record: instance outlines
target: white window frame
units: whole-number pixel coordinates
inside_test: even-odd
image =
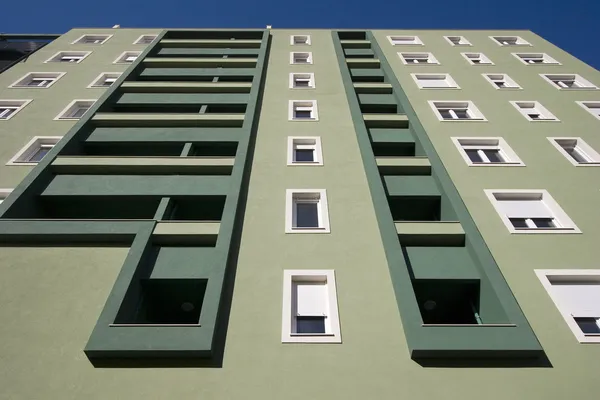
[[[94,45],[102,45],[106,43],[109,39],[113,37],[113,35],[111,34],[84,34],[70,44]],[[100,43],[85,43],[81,42],[87,37],[95,37],[102,38]]]
[[[321,138],[315,136],[311,137],[305,136],[288,136],[287,157],[287,165],[292,166],[322,166],[323,162]],[[295,161],[295,150],[298,149],[312,149],[314,161],[310,162]]]
[[[286,189],[286,204],[285,233],[330,233],[330,227],[326,189]],[[295,213],[295,206],[299,200],[313,201],[317,203],[319,224],[318,228],[298,228],[294,227]]]
[[[510,102],[520,114],[524,116],[528,121],[533,122],[560,122],[560,120],[540,103],[541,102],[536,101],[526,100],[520,100],[518,101],[510,101]],[[519,106],[520,103],[533,103],[535,108],[539,113],[545,117],[544,119],[534,119],[530,117],[524,109]]]
[[[582,332],[569,309],[561,303],[557,296],[553,292],[552,286],[553,282],[571,282],[596,284],[600,283],[600,269],[536,269],[535,272],[545,290],[579,343],[600,343],[600,335],[587,335]]]
[[[29,72],[20,78],[9,86],[10,88],[27,89],[46,89],[52,86],[61,78],[67,73],[65,72]],[[32,80],[35,79],[41,79],[50,80],[50,83],[46,86],[31,86],[23,85],[23,82]]]
[[[113,79],[116,81],[122,74],[122,72],[103,72],[94,79],[91,84],[86,87],[91,88],[102,88],[106,89],[112,86],[113,82],[110,86],[106,86],[102,85],[107,79]]]
[[[70,57],[68,56],[80,58],[78,61],[71,62],[74,64],[79,64],[93,52],[89,51],[61,51],[56,53],[51,57],[43,63],[63,63],[67,64],[71,63],[70,61],[66,62],[61,61],[62,57]]]
[[[497,44],[497,45],[505,47],[524,46],[532,46],[532,44],[531,44],[519,36],[506,36],[503,35],[499,36],[489,36],[489,38]],[[500,39],[505,38],[516,39],[516,43],[514,44],[503,43]]]
[[[301,121],[305,122],[312,121],[319,121],[317,101],[315,100],[289,100],[289,104],[288,119],[291,121]],[[296,107],[311,108],[312,118],[294,118]],[[311,104],[309,105],[304,105],[300,106],[296,103],[300,103]]]
[[[529,66],[532,65],[563,65],[556,60],[545,53],[510,53],[522,63]],[[539,63],[531,63],[522,58],[528,56],[542,56],[542,59],[546,61],[547,62]]]
[[[481,75],[496,89],[499,90],[522,90],[522,87],[507,74],[503,73],[485,73]],[[506,87],[499,87],[491,77],[492,76],[497,76],[502,75],[503,76],[502,80],[511,85]]]
[[[297,46],[303,46],[308,45],[308,46],[312,44],[311,41],[311,36],[309,35],[290,35],[290,45]],[[294,40],[298,37],[304,37],[306,38],[306,42],[304,43],[296,43],[296,40]]]
[[[554,87],[560,90],[596,90],[599,88],[589,81],[577,74],[539,74],[540,76]],[[578,84],[583,85],[580,87],[572,87],[562,86],[556,83],[552,79],[552,77],[558,78],[560,80],[561,75],[563,78],[569,77],[573,77],[572,81],[573,80]],[[567,80],[572,80],[570,79],[564,79]]]
[[[440,63],[431,52],[399,52],[397,53],[403,64],[408,65],[415,65],[419,66],[430,65],[441,65]],[[411,58],[422,56],[426,54],[428,62],[426,63],[420,63],[408,62],[405,57]]]
[[[0,188],[0,205],[2,204],[14,189],[2,188]]]
[[[53,147],[63,138],[59,136],[35,136],[20,150],[8,161],[6,165],[21,166],[34,166],[38,164],[38,162],[34,162],[28,161],[32,155],[33,155],[41,148],[45,146]]]
[[[317,86],[315,86],[315,82],[314,73],[306,73],[298,72],[296,73],[290,73],[289,76],[289,88],[292,89],[297,89],[302,90],[313,89]],[[301,75],[303,80],[308,80],[308,86],[306,87],[301,86],[299,87],[295,86],[296,79],[301,77]],[[307,76],[308,78],[305,77]]]
[[[451,139],[457,148],[460,154],[467,164],[472,167],[503,167],[526,166],[523,162],[502,137],[452,137]],[[483,152],[483,150],[498,150],[502,158],[506,160],[505,162],[490,162],[486,155]],[[485,162],[476,163],[471,160],[465,150],[478,150],[478,153]]]
[[[484,53],[478,52],[462,52],[461,54],[466,61],[471,65],[478,66],[486,66],[495,65]],[[478,63],[473,62],[473,60],[467,56],[470,54],[478,54],[482,62]]]
[[[282,319],[282,334],[281,339],[282,343],[342,343],[339,316],[335,276],[334,270],[284,270],[283,284]],[[327,308],[326,323],[326,333],[322,334],[302,334],[294,333],[294,321],[295,317],[292,312],[296,309],[296,299],[294,299],[294,282],[320,283],[324,283],[326,286],[327,305],[323,306]]]
[[[97,99],[77,99],[70,102],[53,120],[78,120],[85,116],[89,110],[93,106]],[[88,110],[80,117],[72,117],[66,116],[78,109],[80,105],[85,105],[88,104]]]
[[[410,35],[389,35],[391,36],[387,36],[388,41],[390,42],[392,46],[409,46],[414,45],[423,46],[424,44],[418,36]],[[396,43],[393,41],[398,40],[402,40],[402,38],[405,39],[411,38],[413,39],[407,41],[407,43]]]
[[[135,45],[149,45],[159,36],[156,34],[144,34],[139,37],[132,43]],[[147,37],[152,37],[152,40],[148,43],[144,43],[140,42]]]
[[[456,35],[447,35],[449,36],[444,36],[444,39],[452,46],[472,46],[472,44],[465,38],[467,37]],[[459,38],[459,42],[458,44],[453,42],[450,38]]]
[[[450,74],[446,73],[412,73],[411,75],[417,86],[421,89],[427,90],[432,89],[461,89],[456,82],[451,76]],[[446,86],[423,86],[420,77],[424,76],[428,76],[433,77],[438,76],[443,78],[438,80],[442,80],[449,84]]]
[[[542,189],[485,189],[484,191],[498,215],[511,234],[578,234],[582,232],[579,229],[566,213],[547,191]],[[499,205],[500,200],[497,199],[497,195],[503,196],[504,195],[520,197],[524,199],[535,199],[539,198],[551,212],[554,220],[552,220],[559,226],[555,228],[536,228],[530,225],[528,229],[518,229],[513,226],[508,216],[504,215]]]
[[[437,117],[439,121],[449,121],[453,122],[460,121],[476,122],[487,121],[485,117],[475,105],[472,101],[464,100],[432,100],[428,102],[434,113]],[[462,119],[458,118],[448,119],[444,119],[442,115],[438,109],[438,105],[444,105],[443,109],[452,107],[459,108],[465,108],[464,105],[466,103],[467,112],[470,114],[471,118],[469,119]],[[456,103],[456,106],[452,105]]]
[[[137,60],[141,54],[143,52],[139,51],[126,51],[122,53],[121,53],[117,59],[112,63],[114,64],[131,64]],[[126,59],[135,55],[136,59],[132,61],[126,61]]]
[[[576,166],[600,166],[600,154],[590,146],[580,137],[547,137],[551,144],[572,164]],[[579,162],[573,158],[559,142],[562,141],[574,142],[574,146],[582,157],[587,159],[587,162]]]
[[[34,100],[31,99],[0,99],[0,108],[10,108],[16,110],[5,118],[3,118],[4,113],[0,111],[0,121],[6,121],[11,119],[25,107]]]
[[[312,65],[313,63],[313,59],[312,52],[290,52],[290,64],[295,65]],[[306,63],[301,63],[295,62],[295,58],[294,55],[296,54],[306,54],[308,55]]]
[[[576,101],[577,104],[594,117],[599,120],[600,120],[600,101]],[[587,104],[593,104],[598,107],[599,113],[597,114],[593,113],[591,109]]]

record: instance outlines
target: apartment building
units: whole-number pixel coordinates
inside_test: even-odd
[[[343,398],[412,399],[561,399],[571,396],[594,398],[600,358],[600,269],[595,248],[600,229],[598,168],[600,163],[600,73],[530,31],[287,30],[74,29],[44,45],[0,74],[0,265],[0,397],[15,399],[194,398],[217,399]]]

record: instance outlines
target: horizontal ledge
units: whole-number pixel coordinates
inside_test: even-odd
[[[257,58],[221,58],[217,57],[205,58],[178,58],[170,57],[158,58],[150,57],[143,60],[144,65],[151,66],[161,67],[165,65],[188,66],[207,66],[240,67],[250,67],[255,66],[258,60]]]
[[[356,92],[360,94],[375,93],[385,93],[387,94],[392,93],[392,85],[388,83],[383,83],[376,82],[372,83],[354,83],[353,86]]]
[[[147,324],[128,324],[124,323],[126,324],[109,324],[110,327],[199,327],[202,325],[200,324]]]
[[[124,92],[149,92],[153,93],[166,92],[182,92],[205,93],[245,93],[250,92],[253,83],[237,82],[170,82],[166,81],[162,82],[149,82],[140,81],[138,82],[124,82],[119,88]]]
[[[371,114],[365,113],[362,118],[366,121],[408,121],[408,117],[404,114]]]
[[[432,246],[437,245],[460,246],[464,245],[465,238],[465,234],[460,222],[448,221],[424,221],[422,222],[410,221],[404,222],[394,222],[397,234],[402,245],[415,246],[424,245],[428,245]]]
[[[157,126],[166,124],[180,126],[200,126],[208,124],[214,124],[220,126],[241,126],[244,120],[245,114],[201,114],[183,113],[179,114],[171,113],[98,113],[93,116],[92,120],[96,125],[105,126],[134,126],[140,124],[144,124],[152,126]]]
[[[223,172],[231,171],[235,161],[235,157],[106,157],[92,156],[88,157],[70,156],[58,156],[51,165],[54,171],[63,173],[67,172],[78,173],[94,173],[143,172],[149,173],[166,172],[192,173],[219,169],[223,169]]]
[[[382,156],[378,156],[380,157],[375,157],[377,165],[380,167],[430,167],[431,165],[429,159],[426,157],[404,157]]]
[[[420,326],[425,327],[514,327],[518,326],[516,324],[506,323],[495,323],[497,324],[491,323],[493,324],[423,324]]]
[[[164,47],[204,47],[202,46],[211,47],[247,47],[254,48],[260,47],[262,40],[258,39],[232,40],[228,39],[164,39],[159,42]]]
[[[205,222],[161,221],[156,224],[152,237],[153,242],[163,245],[166,244],[185,244],[208,245],[213,246],[216,244],[217,238],[220,228],[220,222]]]

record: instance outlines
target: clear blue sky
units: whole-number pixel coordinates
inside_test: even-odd
[[[529,29],[540,35],[596,68],[600,70],[600,0],[433,0],[381,1],[337,0],[273,1],[232,0],[228,2],[221,0],[146,0],[105,0],[99,1],[83,0],[46,0],[16,1],[4,0],[0,15],[0,31],[7,33],[63,33],[73,27],[111,27],[117,23],[124,27],[189,28],[263,28],[269,23],[275,28],[341,28],[446,29]]]

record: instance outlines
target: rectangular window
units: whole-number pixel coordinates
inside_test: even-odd
[[[555,87],[562,90],[569,89],[599,89],[595,85],[576,74],[540,74],[544,79],[550,83]]]
[[[323,161],[321,145],[321,141],[319,137],[288,137],[288,148],[287,165],[323,165]]]
[[[434,57],[432,53],[398,53],[399,56],[404,64],[409,65],[414,65],[418,64],[421,65],[428,64],[435,65],[439,65],[438,60]]]
[[[326,343],[341,343],[341,338],[334,270],[284,270],[282,322],[282,343],[313,343],[317,342]]]
[[[411,75],[417,84],[419,88],[424,89],[441,89],[448,88],[459,89],[459,87],[452,77],[448,74],[411,74]]]
[[[15,88],[48,88],[58,81],[61,77],[65,75],[65,72],[31,72],[21,78],[17,81],[13,83],[10,87]]]
[[[482,53],[461,53],[464,58],[472,65],[494,65],[494,63],[486,56]]]
[[[138,58],[141,53],[140,51],[127,51],[127,52],[120,53],[122,54],[112,63],[117,64],[122,64],[133,63]]]
[[[580,106],[598,119],[600,119],[600,101],[577,101],[576,103],[580,105]]]
[[[515,190],[484,190],[487,196],[500,216],[503,222],[511,233],[581,233],[573,222],[554,200],[546,190],[523,190],[517,189]]]
[[[62,137],[43,137],[39,136],[34,138],[13,157],[6,165],[34,165],[41,161],[61,138]]]
[[[439,120],[444,121],[487,121],[483,115],[471,101],[429,101],[429,103]]]
[[[600,165],[600,154],[597,152],[582,139],[577,137],[549,137],[548,139],[553,146],[557,148],[559,152],[573,164],[579,166],[595,166]]]
[[[157,35],[143,35],[139,37],[133,44],[142,44],[146,45],[152,43],[157,37]]]
[[[501,46],[531,46],[531,44],[520,37],[518,36],[490,36],[491,39],[496,43]]]
[[[521,87],[512,79],[506,74],[482,74],[485,79],[497,89],[521,89]]]
[[[295,89],[310,89],[315,88],[315,82],[313,73],[290,73],[289,77],[289,87]]]
[[[109,87],[120,77],[121,73],[110,73],[106,72],[99,75],[88,87],[89,88],[105,88]]]
[[[289,100],[289,119],[296,121],[314,121],[318,120],[318,113],[317,104],[316,100]]]
[[[78,120],[92,107],[96,100],[74,100],[65,107],[54,120]]]
[[[107,34],[103,35],[84,35],[80,37],[71,44],[90,44],[101,45],[107,42],[113,35]]]
[[[52,62],[73,63],[79,63],[85,59],[92,52],[88,51],[86,52],[84,51],[63,51],[55,54],[49,59],[44,62],[47,63]]]
[[[286,233],[330,233],[327,199],[325,189],[287,189],[286,194]]]
[[[551,57],[544,53],[512,53],[515,57],[523,63],[527,65],[541,64],[550,65],[561,65],[560,63]]]
[[[459,150],[461,155],[465,160],[469,166],[524,166],[524,164],[506,142],[503,138],[495,137],[491,138],[465,137],[451,138]]]
[[[388,36],[387,38],[393,46],[402,45],[423,45],[423,42],[416,36]]]
[[[536,101],[511,101],[510,103],[526,118],[530,121],[559,121],[555,116],[538,102]]]
[[[311,43],[311,39],[310,35],[291,35],[290,38],[290,44],[293,45],[310,45]]]
[[[312,56],[312,52],[290,52],[290,64],[312,64],[313,62]]]
[[[12,118],[28,104],[33,100],[0,100],[0,120],[8,120]]]
[[[471,46],[471,43],[463,36],[444,36],[445,39],[453,46]]]

